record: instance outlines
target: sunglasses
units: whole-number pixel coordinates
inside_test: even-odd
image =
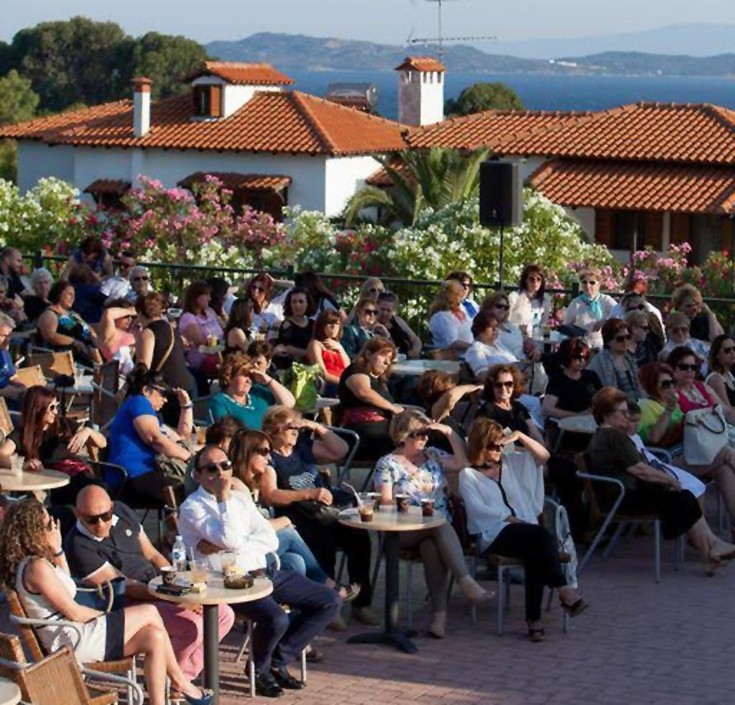
[[[364,315],[376,315],[377,313],[377,309],[365,309],[364,311]]]
[[[52,412],[57,412],[59,407],[59,405],[58,401],[52,401],[48,406],[46,410]]]
[[[644,311],[646,307],[642,304],[639,305],[635,306],[630,306],[626,307],[626,311],[631,311],[635,310]]]
[[[259,448],[254,449],[254,453],[264,458],[269,456],[272,450],[268,447],[261,447]],[[230,462],[230,466],[231,468],[231,464]]]
[[[371,293],[383,293],[384,291],[384,289],[379,288],[375,287],[371,287],[368,291]]]
[[[149,388],[159,393],[160,395],[165,396],[168,390],[164,387],[157,385],[149,385]]]
[[[101,522],[105,523],[111,521],[113,514],[113,510],[111,509],[100,514],[92,515],[87,515],[83,517],[84,522],[91,525],[96,525]]]
[[[218,463],[216,462],[209,463],[205,465],[198,468],[199,471],[204,471],[211,475],[217,474],[220,470],[224,471],[228,471],[232,469],[232,462],[229,460],[223,460]]]
[[[729,354],[735,351],[735,347],[728,347],[726,348],[724,347],[720,349],[722,353]]]
[[[700,364],[685,364],[679,363],[681,364],[677,364],[677,368],[681,371],[688,371],[695,372],[700,369]]]
[[[495,388],[502,388],[511,389],[515,386],[513,381],[505,381],[503,382],[495,382],[494,385]]]
[[[497,443],[488,443],[485,447],[486,450],[498,452],[502,450],[503,446],[501,444]]]
[[[421,429],[410,432],[408,435],[409,438],[416,439],[424,438],[424,439],[428,438],[430,434],[428,430],[424,429]]]
[[[630,334],[625,334],[627,335],[619,335],[614,338],[616,342],[623,342],[628,341],[632,338]]]
[[[259,285],[251,285],[250,289],[253,291],[258,291],[265,292],[266,290],[265,288]]]
[[[143,281],[149,281],[151,277],[147,276],[136,276],[132,278],[132,281],[136,282]]]
[[[504,310],[509,310],[510,306],[507,304],[495,304],[494,308]]]
[[[588,285],[593,286],[597,284],[598,282],[594,280],[581,280],[581,284],[584,285]]]
[[[584,362],[588,361],[590,356],[586,354],[578,354],[580,355],[575,355],[574,358],[575,360],[584,361]]]
[[[669,378],[662,380],[659,385],[661,389],[669,389],[673,387],[674,383],[673,379]]]

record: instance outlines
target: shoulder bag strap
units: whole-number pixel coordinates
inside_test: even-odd
[[[166,351],[159,362],[154,372],[159,373],[163,367],[170,356],[174,345],[174,341],[175,335],[173,328],[170,323],[168,324],[170,335],[170,341]]]

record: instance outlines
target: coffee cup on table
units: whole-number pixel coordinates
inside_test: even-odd
[[[408,513],[409,503],[409,498],[407,494],[396,494],[395,497],[396,508],[399,513]]]
[[[160,568],[160,571],[163,585],[170,586],[174,584],[176,580],[178,574],[176,569],[172,566],[165,566]]]
[[[364,503],[359,506],[358,510],[361,521],[367,523],[373,521],[374,506],[372,502],[367,502],[369,503]]]
[[[430,498],[422,498],[421,503],[422,517],[432,517],[434,513],[434,499]]]

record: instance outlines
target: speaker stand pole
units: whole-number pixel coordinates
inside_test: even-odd
[[[503,290],[503,277],[504,255],[504,228],[501,224],[500,229],[499,259],[498,274],[499,290]]]

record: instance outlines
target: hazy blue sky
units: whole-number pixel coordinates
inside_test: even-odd
[[[203,42],[215,39],[239,39],[259,31],[268,31],[362,39],[393,44],[402,44],[412,30],[415,36],[433,36],[436,32],[436,3],[423,0],[210,0],[188,4],[180,0],[24,0],[8,0],[0,28],[0,38],[8,42],[18,30],[44,21],[64,20],[78,14],[97,20],[115,21],[135,37],[150,30],[173,34],[181,34]],[[512,2],[493,0],[444,0],[444,36],[488,34],[507,40],[554,37],[570,37],[642,30],[670,24],[697,22],[735,24],[735,3],[730,0],[565,0],[516,0]]]

